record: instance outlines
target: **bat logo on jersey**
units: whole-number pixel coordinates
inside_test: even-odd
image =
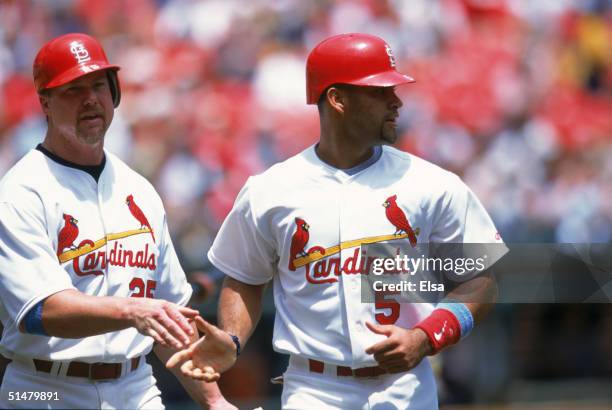
[[[155,244],[154,234],[148,219],[134,201],[133,195],[127,195],[126,203],[131,214],[140,224],[140,229],[107,234],[102,238],[95,241],[88,239],[84,239],[75,247],[74,242],[79,234],[78,221],[70,215],[63,213],[64,225],[59,233],[57,255],[61,264],[71,261],[74,273],[79,276],[96,275],[103,275],[108,265],[126,267],[126,266],[146,269],[156,271],[156,253],[151,251],[147,242],[143,248],[135,249],[124,248],[124,244],[118,242],[122,239],[141,234],[150,234]],[[111,241],[115,242],[111,250],[105,246]],[[65,251],[66,247],[70,249]]]
[[[399,235],[402,231],[406,233],[412,247],[415,247],[417,243],[417,236],[419,232],[419,228],[416,232],[412,228],[404,212],[397,204],[397,195],[392,195],[382,204],[385,208],[386,218],[396,227],[395,235]]]
[[[58,258],[65,248],[77,249],[75,248],[74,243],[79,233],[78,222],[73,216],[67,214],[63,214],[64,226],[60,231],[58,237],[58,243],[57,252]]]
[[[135,202],[132,193],[126,197],[126,203],[131,213],[134,217],[140,224],[141,228],[147,227],[149,230],[154,243],[155,243],[155,238],[153,230],[150,225],[147,218],[139,207]]]
[[[305,252],[305,248],[310,238],[310,225],[300,218],[295,218],[296,229],[293,234],[289,254],[289,270],[294,271],[298,268],[305,267],[305,277],[308,282],[314,284],[333,283],[338,281],[338,277],[342,274],[367,274],[375,258],[366,255],[364,250],[360,253],[361,245],[397,240],[407,238],[413,248],[417,243],[417,236],[420,232],[419,227],[413,230],[404,212],[397,203],[397,195],[392,195],[382,204],[386,209],[386,218],[395,226],[396,230],[393,234],[366,237],[347,241],[327,248],[319,246],[312,246]],[[331,257],[346,249],[354,249],[352,255],[343,259],[339,257]]]

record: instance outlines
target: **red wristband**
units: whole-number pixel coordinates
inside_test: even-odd
[[[433,351],[432,354],[436,354],[445,347],[456,343],[460,340],[461,332],[460,323],[452,312],[444,309],[436,309],[430,315],[415,326],[425,332],[430,340],[433,347]]]

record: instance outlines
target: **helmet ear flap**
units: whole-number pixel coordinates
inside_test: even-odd
[[[109,84],[113,102],[113,107],[117,108],[120,102],[121,98],[121,91],[118,77],[117,70],[108,69],[107,72],[107,76]]]

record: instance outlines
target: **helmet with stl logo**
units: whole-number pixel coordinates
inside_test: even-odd
[[[318,44],[310,53],[307,60],[306,73],[307,104],[316,104],[325,90],[333,84],[348,84],[366,86],[378,86],[385,87],[415,82],[410,76],[399,73],[396,69],[394,57],[388,44],[382,39],[376,36],[358,33],[349,33],[334,36],[327,39]]]
[[[89,35],[78,33],[69,33],[56,38],[45,44],[39,51],[34,61],[33,68],[33,73],[35,85],[38,92],[66,84],[80,77],[96,71],[106,70],[108,76],[114,107],[118,106],[121,98],[120,87],[117,74],[119,66],[110,64],[102,47],[98,41]]]

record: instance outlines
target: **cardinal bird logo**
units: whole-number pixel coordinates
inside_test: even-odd
[[[67,214],[63,214],[64,224],[63,228],[59,231],[58,241],[57,256],[59,256],[65,248],[77,249],[76,248],[73,243],[77,237],[79,233],[79,229],[77,225],[78,221],[72,216]]]
[[[134,195],[129,194],[126,199],[126,203],[131,213],[134,217],[140,224],[141,228],[147,227],[151,234],[154,244],[155,242],[155,238],[153,230],[150,225],[146,217],[142,211],[135,202],[133,196]]]
[[[308,256],[304,249],[309,240],[309,226],[303,219],[295,217],[295,223],[297,228],[295,232],[292,237],[290,250],[289,267],[288,265],[289,270],[294,271],[296,270],[294,262],[297,256]]]
[[[393,195],[386,200],[382,205],[386,208],[385,211],[387,219],[396,227],[395,235],[397,235],[403,231],[408,235],[408,238],[412,247],[415,247],[417,243],[417,238],[415,232],[410,225],[406,216],[403,210],[396,204],[397,195]],[[417,232],[418,234],[418,227]]]

